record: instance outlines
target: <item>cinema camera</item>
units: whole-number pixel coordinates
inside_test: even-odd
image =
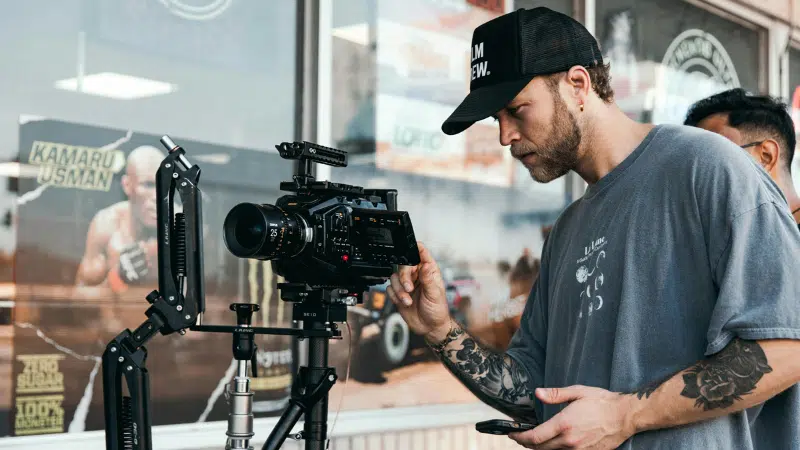
[[[200,197],[198,187],[200,169],[187,161],[184,150],[165,135],[160,142],[170,151],[157,172],[159,289],[146,296],[152,306],[145,312],[148,319],[135,331],[125,330],[107,345],[103,358],[103,379],[107,450],[130,449],[151,450],[148,373],[144,367],[147,351],[143,345],[158,332],[164,335],[187,330],[233,334],[233,354],[238,363],[238,371],[227,391],[230,402],[226,449],[252,449],[253,425],[252,400],[246,363],[250,362],[253,376],[257,376],[255,334],[289,335],[308,340],[307,366],[301,366],[293,382],[289,404],[261,449],[278,450],[302,415],[305,428],[291,438],[305,440],[306,450],[322,450],[327,439],[328,393],[337,379],[335,369],[328,366],[328,340],[342,338],[337,323],[347,322],[347,307],[360,303],[367,287],[384,283],[393,274],[395,264],[419,265],[419,252],[408,212],[397,211],[397,190],[369,188],[315,180],[311,170],[314,162],[342,168],[347,165],[346,152],[307,142],[282,143],[276,147],[282,158],[299,161],[292,182],[282,182],[279,189],[292,193],[279,198],[275,205],[243,203],[231,209],[223,224],[224,243],[235,257],[272,261],[273,271],[287,281],[278,285],[283,301],[293,302],[293,320],[303,326],[295,328],[251,327],[251,317],[259,305],[235,302],[229,306],[237,315],[237,326],[202,325],[204,306]],[[174,194],[177,189],[185,211],[174,215]],[[122,378],[126,380],[129,396],[123,395]]]

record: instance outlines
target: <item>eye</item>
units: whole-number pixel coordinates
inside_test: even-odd
[[[525,106],[526,105],[519,105],[521,106],[513,107],[509,107],[508,110],[511,115],[517,117],[519,117],[519,115],[521,111]]]

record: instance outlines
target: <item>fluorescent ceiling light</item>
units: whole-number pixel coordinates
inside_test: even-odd
[[[54,87],[64,90],[83,93],[115,99],[129,100],[171,93],[176,90],[177,86],[168,83],[127,75],[109,72],[104,72],[83,76],[80,80],[80,87],[78,78],[71,78],[57,81]]]
[[[39,171],[39,167],[28,164],[21,164],[18,162],[2,162],[0,165],[0,177],[27,178],[37,178]]]
[[[333,36],[365,46],[369,44],[369,29],[367,23],[358,24],[334,28],[332,32]]]

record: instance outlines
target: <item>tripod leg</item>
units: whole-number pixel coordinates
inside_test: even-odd
[[[309,345],[309,366],[300,368],[292,387],[292,394],[287,408],[281,417],[262,448],[262,450],[277,450],[283,443],[301,416],[305,414],[304,430],[302,438],[306,440],[305,449],[322,450],[325,446],[327,423],[327,401],[329,392],[337,378],[334,368],[326,367],[328,352],[328,338],[311,338]]]
[[[290,401],[288,406],[271,432],[261,450],[276,450],[280,448],[303,413],[303,409],[296,401]]]
[[[304,431],[306,441],[305,450],[323,450],[327,436],[328,394],[327,389],[318,402],[313,404],[305,416]],[[312,386],[321,384],[325,381],[334,381],[322,379],[329,374],[327,365],[328,357],[329,342],[327,338],[309,338],[309,355],[307,377],[306,384]]]

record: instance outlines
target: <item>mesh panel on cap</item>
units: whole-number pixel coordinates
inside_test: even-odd
[[[597,46],[595,39],[577,22],[565,15],[542,8],[538,9],[521,11],[520,18],[520,47],[522,72],[530,74],[546,74],[564,71],[575,65],[592,66],[602,61],[602,57]]]

